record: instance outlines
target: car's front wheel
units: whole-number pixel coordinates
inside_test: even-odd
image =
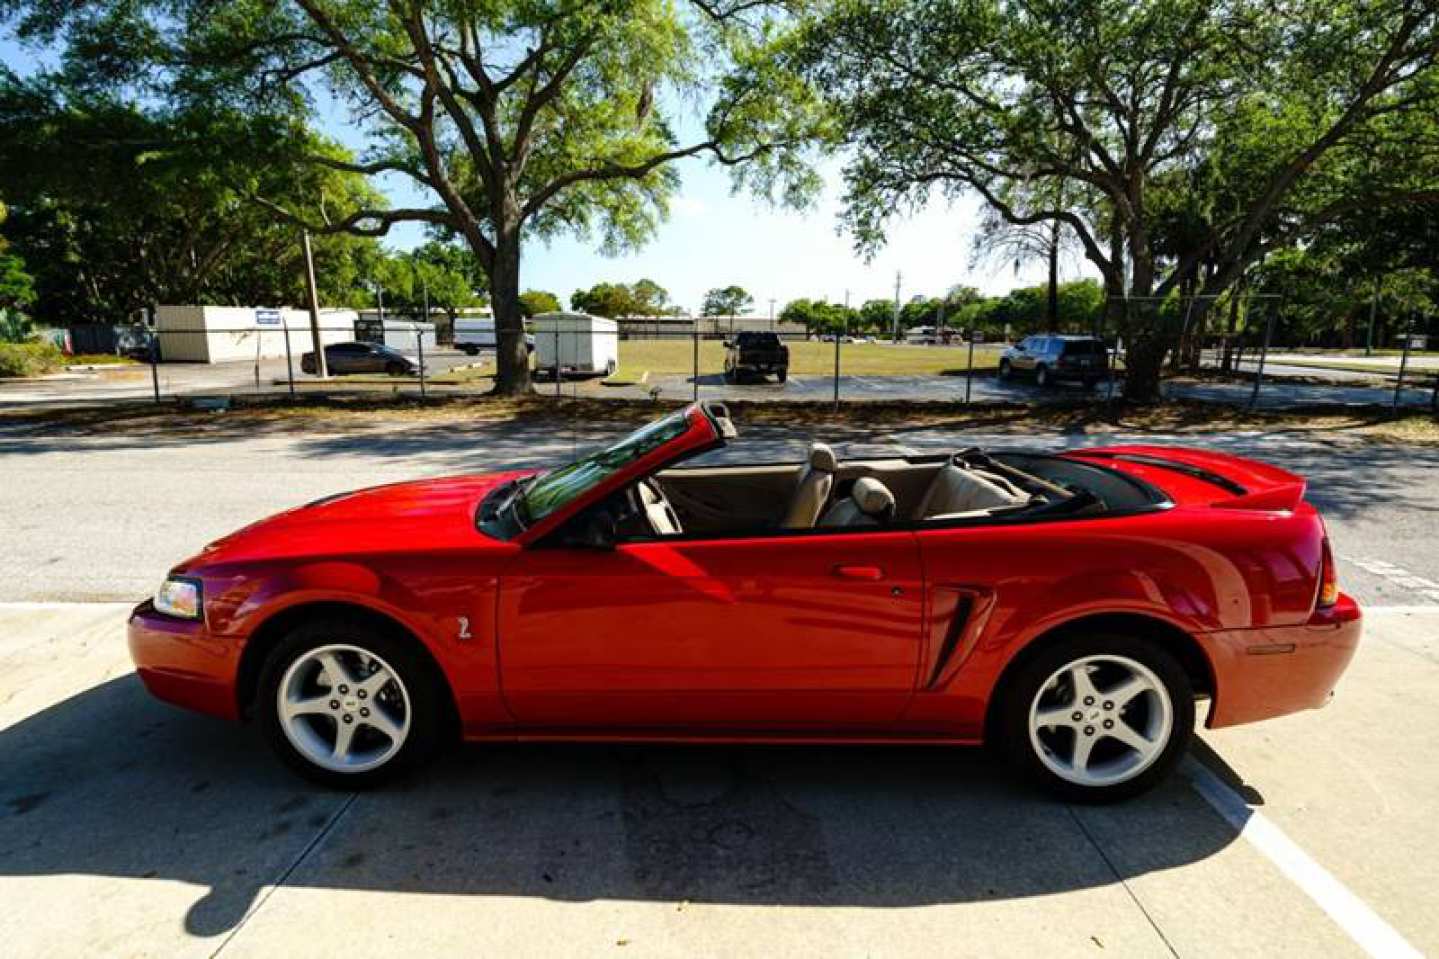
[[[1036,380],[1036,385],[1040,387],[1046,387],[1050,385],[1051,381],[1051,376],[1046,366],[1040,364],[1036,370],[1035,376]]]
[[[1002,359],[999,365],[998,374],[999,379],[1004,380],[1010,379],[1012,375],[1012,365],[1008,359]]]
[[[1001,705],[1000,732],[1011,760],[1032,779],[1067,801],[1110,802],[1132,797],[1153,787],[1171,771],[1191,740],[1194,718],[1193,688],[1184,669],[1174,656],[1157,644],[1124,635],[1073,636],[1057,643],[1023,664],[1008,686]]]
[[[291,632],[270,655],[261,674],[256,713],[271,745],[288,764],[311,780],[339,788],[365,788],[389,779],[433,754],[442,726],[441,697],[431,668],[411,646],[361,620],[338,618],[312,621]]]

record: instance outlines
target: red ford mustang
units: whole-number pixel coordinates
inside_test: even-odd
[[[1211,728],[1258,720],[1324,704],[1358,644],[1360,610],[1338,587],[1325,530],[1298,477],[1252,460],[1196,450],[1126,445],[1053,454],[988,451],[841,461],[821,443],[799,464],[681,466],[737,436],[724,405],[703,402],[657,420],[610,447],[548,472],[508,472],[405,483],[329,497],[237,531],[179,566],[129,620],[129,644],[143,682],[158,698],[222,717],[256,719],[285,760],[323,783],[368,786],[422,760],[450,734],[473,740],[563,739],[998,744],[1023,770],[1068,799],[1119,799],[1149,788],[1174,766],[1192,735],[1196,698],[1208,698]]]

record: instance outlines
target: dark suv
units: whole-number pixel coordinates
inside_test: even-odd
[[[1080,382],[1088,388],[1108,373],[1109,350],[1099,337],[1044,334],[1028,337],[1004,351],[1000,359],[999,374],[1000,379],[1009,379],[1019,374],[1032,374],[1040,387],[1066,379]]]
[[[789,350],[774,332],[758,331],[744,331],[734,335],[733,339],[725,341],[726,352],[724,364],[724,377],[727,382],[735,382],[744,375],[752,373],[761,376],[773,372],[780,383],[786,382],[789,362]]]

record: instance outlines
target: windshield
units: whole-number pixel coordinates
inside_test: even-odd
[[[522,506],[527,525],[538,521],[571,502],[621,469],[685,433],[688,428],[687,411],[681,410],[647,425],[612,446],[535,478],[523,489]]]

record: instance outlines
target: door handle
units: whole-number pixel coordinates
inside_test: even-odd
[[[833,567],[833,575],[844,579],[870,581],[879,581],[883,576],[883,571],[880,567],[867,565],[837,565]]]

